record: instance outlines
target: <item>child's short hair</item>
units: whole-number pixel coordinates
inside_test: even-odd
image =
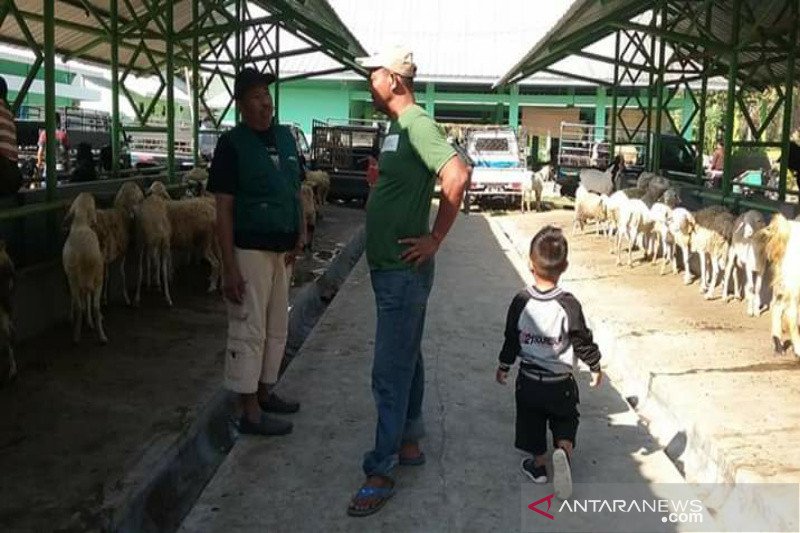
[[[567,268],[568,250],[568,244],[561,229],[551,225],[548,225],[540,230],[532,239],[530,247],[530,259],[537,274],[545,278],[554,279],[558,278]]]

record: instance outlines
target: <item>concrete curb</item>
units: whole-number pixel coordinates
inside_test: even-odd
[[[235,443],[238,436],[230,423],[229,412],[231,394],[221,388],[200,411],[195,422],[177,439],[167,435],[154,439],[143,458],[113,487],[106,489],[102,508],[90,520],[101,524],[100,529],[126,533],[175,531],[178,527]],[[320,278],[304,287],[295,297],[289,319],[289,336],[282,372],[294,358],[363,253],[365,245],[365,230],[362,224]]]
[[[707,437],[697,423],[680,420],[670,408],[672,395],[684,393],[653,384],[652,373],[639,366],[637,358],[626,349],[612,326],[604,321],[587,319],[606,362],[603,369],[642,419],[651,434],[664,449],[665,453],[689,483],[720,484],[713,494],[702,495],[709,501],[714,503],[717,512],[715,519],[719,525],[736,529],[737,517],[749,512],[763,523],[765,531],[787,530],[780,516],[771,510],[770,495],[754,484],[771,482],[750,470],[736,467],[727,460],[711,438]],[[501,221],[486,216],[494,234],[507,256],[526,283],[533,281],[523,251],[517,248]],[[736,485],[737,491],[731,491],[731,485]],[[601,315],[588,312],[589,317]]]

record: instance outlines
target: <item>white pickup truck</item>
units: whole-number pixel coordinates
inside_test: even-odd
[[[517,136],[513,129],[500,127],[493,129],[477,129],[469,131],[466,136],[466,151],[473,164],[473,168],[470,185],[467,195],[467,201],[482,208],[487,205],[502,204],[506,206],[519,204],[524,185],[531,186],[532,172],[526,168],[520,153]]]

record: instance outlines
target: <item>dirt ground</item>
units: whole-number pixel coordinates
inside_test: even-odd
[[[708,454],[726,477],[735,477],[745,470],[752,478],[797,483],[800,470],[800,452],[795,444],[800,438],[800,363],[793,355],[773,356],[770,338],[769,311],[757,318],[747,317],[743,302],[706,301],[700,294],[697,282],[684,286],[681,276],[659,275],[656,267],[636,261],[634,267],[617,267],[606,240],[594,234],[570,236],[572,211],[555,210],[542,213],[505,215],[495,219],[511,239],[519,253],[525,254],[532,236],[545,224],[556,224],[566,229],[570,246],[570,266],[562,282],[580,298],[590,319],[614,331],[616,336],[615,353],[603,354],[608,363],[626,361],[618,372],[644,375],[650,392],[658,395],[689,434],[700,436]],[[707,475],[701,472],[686,472],[687,479]],[[636,252],[633,259],[641,259],[641,253]]]
[[[106,330],[111,342],[105,347],[98,346],[88,330],[79,346],[71,346],[69,326],[61,326],[17,348],[20,371],[18,379],[0,392],[0,471],[4,480],[0,487],[0,531],[56,531],[80,517],[79,523],[92,524],[92,513],[101,507],[104,490],[115,483],[156,444],[175,440],[192,424],[201,408],[219,388],[225,337],[225,308],[219,296],[205,294],[204,272],[199,269],[182,269],[176,274],[173,291],[174,309],[168,309],[157,293],[144,294],[140,309],[112,306],[105,311]],[[328,204],[317,227],[314,254],[298,261],[294,291],[315,277],[364,220],[364,210]]]

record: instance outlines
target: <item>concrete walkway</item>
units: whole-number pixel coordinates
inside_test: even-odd
[[[290,436],[277,438],[241,437],[182,525],[183,532],[238,531],[518,531],[521,526],[521,491],[526,480],[519,471],[521,455],[513,449],[513,385],[501,386],[493,381],[508,303],[524,283],[518,271],[520,263],[513,249],[503,249],[484,216],[460,216],[437,260],[436,284],[431,296],[423,352],[426,363],[425,409],[428,437],[422,442],[429,460],[424,467],[398,469],[398,492],[382,511],[370,517],[357,519],[346,516],[347,503],[363,479],[360,466],[363,453],[371,447],[376,416],[369,384],[374,330],[374,302],[366,266],[362,258],[279,385],[281,393],[304,400],[301,412],[294,416],[295,430]],[[581,373],[581,423],[573,469],[575,482],[681,483],[680,475],[611,382],[597,390],[589,390],[587,373]]]

